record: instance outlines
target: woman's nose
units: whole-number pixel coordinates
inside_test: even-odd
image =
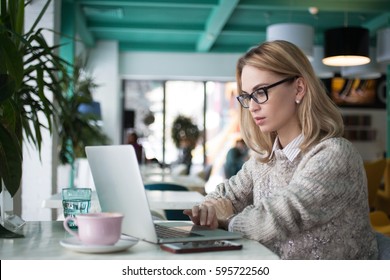
[[[247,108],[251,111],[249,112],[253,112],[257,111],[261,109],[261,104],[256,103],[252,98],[251,98],[249,102],[249,108]]]

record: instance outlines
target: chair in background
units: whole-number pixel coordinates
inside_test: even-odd
[[[376,236],[378,247],[379,254],[378,255],[378,259],[381,260],[390,260],[390,237],[388,237],[380,233],[376,232]]]
[[[386,213],[382,211],[376,210],[371,212],[370,213],[370,221],[372,226],[374,230],[387,236],[390,237],[390,220]]]
[[[213,165],[209,164],[206,164],[202,170],[199,172],[195,174],[206,182],[208,181],[211,175],[212,170],[213,166]]]
[[[170,174],[175,176],[180,175],[187,175],[187,166],[184,164],[176,164],[172,166],[171,165],[171,169]]]
[[[376,205],[376,209],[383,211],[389,216],[390,216],[390,158],[389,158],[387,159],[386,160],[386,166],[384,172],[384,189],[380,188],[377,193]]]
[[[177,184],[169,183],[154,183],[150,184],[145,184],[145,189],[153,191],[153,190],[164,191],[187,191],[189,190],[185,187]],[[179,210],[167,209],[163,211],[167,220],[190,220],[188,216],[184,214],[183,215],[183,210]]]
[[[368,189],[368,197],[370,210],[375,210],[376,208],[377,195],[381,184],[383,179],[385,167],[386,167],[386,159],[381,159],[369,162],[364,162],[364,167],[366,172]]]

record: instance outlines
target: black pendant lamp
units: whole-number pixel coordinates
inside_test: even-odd
[[[370,62],[369,53],[369,33],[368,29],[360,27],[343,27],[326,30],[325,34],[324,43],[324,57],[322,61],[325,64],[331,66],[354,66],[366,64]]]

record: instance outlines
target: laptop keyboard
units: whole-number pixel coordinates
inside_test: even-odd
[[[160,224],[155,224],[155,226],[156,232],[158,237],[163,238],[170,238],[185,237],[198,236],[202,236],[199,234],[197,234],[190,231],[183,230],[176,228],[171,228],[159,225]]]

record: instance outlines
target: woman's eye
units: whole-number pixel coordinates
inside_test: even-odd
[[[240,96],[244,99],[250,99],[250,95],[248,94],[243,94]]]
[[[260,89],[259,89],[255,91],[255,94],[258,95],[264,95],[264,90]]]

